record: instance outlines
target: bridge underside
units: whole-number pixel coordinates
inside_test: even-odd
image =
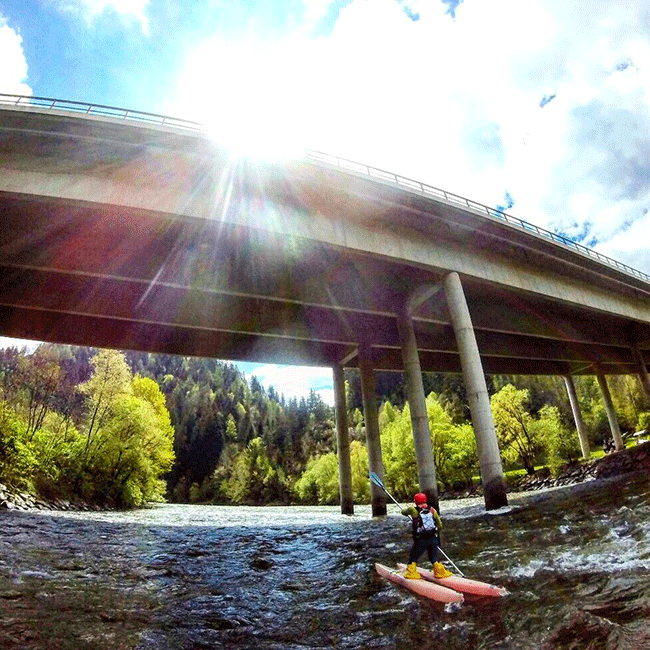
[[[32,197],[0,192],[0,335],[64,343],[241,360],[311,365],[358,365],[357,347],[363,340],[372,346],[375,369],[403,371],[396,315],[403,303],[419,293],[427,298],[414,310],[414,324],[422,371],[461,372],[460,361],[441,282],[441,272],[358,253],[300,236],[275,236],[264,230],[129,208]],[[462,280],[486,374],[591,374],[597,362],[605,373],[636,373],[637,367],[630,345],[639,343],[646,362],[650,361],[650,325],[470,278]]]

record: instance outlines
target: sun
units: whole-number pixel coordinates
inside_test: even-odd
[[[186,113],[190,112],[205,125],[215,142],[226,148],[236,157],[272,160],[295,157],[306,145],[310,131],[309,84],[304,82],[305,72],[290,48],[278,46],[258,46],[216,43],[209,43],[195,50],[192,55],[192,64],[187,66],[180,83],[181,93],[179,98]]]

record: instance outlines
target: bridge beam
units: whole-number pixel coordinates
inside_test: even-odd
[[[574,382],[572,376],[568,374],[564,376],[565,384],[569,398],[572,411],[579,439],[583,458],[587,459],[590,458],[590,451],[589,442],[585,425],[581,413]]]
[[[431,436],[426,406],[422,376],[412,319],[407,311],[403,310],[398,316],[398,330],[400,338],[406,383],[414,441],[419,485],[421,491],[427,494],[428,502],[439,512],[439,504],[435,466],[432,449]]]
[[[608,386],[606,377],[600,368],[596,367],[596,374],[598,383],[600,387],[602,396],[615,445],[616,450],[622,450],[624,446],[616,413]]]
[[[335,403],[337,438],[337,449],[339,476],[340,498],[341,513],[347,515],[354,515],[354,506],[353,499],[349,433],[347,415],[344,374],[342,365],[336,364],[333,368],[333,380]]]
[[[477,445],[486,509],[493,510],[507,505],[507,495],[501,460],[484,373],[467,303],[458,273],[452,272],[445,276],[444,284],[447,303],[459,350],[462,369]]]
[[[369,345],[363,344],[359,347],[359,367],[361,378],[361,384],[369,467],[369,471],[377,474],[383,482],[384,474],[378,416],[378,409],[376,396],[374,370],[372,363],[372,351]],[[381,516],[387,514],[386,499],[384,491],[370,480],[371,507],[373,516]]]

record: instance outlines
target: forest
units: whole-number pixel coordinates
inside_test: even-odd
[[[0,482],[48,498],[75,498],[105,506],[132,507],[158,501],[253,504],[338,504],[338,469],[334,410],[312,391],[307,398],[286,400],[274,387],[264,388],[254,376],[250,381],[232,364],[212,359],[43,344],[32,352],[10,348],[0,350]],[[564,384],[560,377],[486,377],[504,468],[532,473],[542,464],[556,471],[580,458],[580,448]],[[469,486],[479,481],[475,439],[460,375],[424,374],[425,394],[440,493]],[[417,475],[409,409],[400,373],[377,373],[376,382],[386,486],[400,499],[407,499],[417,488]],[[359,373],[354,369],[345,372],[355,502],[369,501],[368,468]],[[650,416],[637,376],[608,376],[608,381],[622,432],[650,427]],[[577,393],[593,449],[599,448],[612,436],[595,376],[575,377]]]

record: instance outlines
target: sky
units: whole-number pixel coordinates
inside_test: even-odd
[[[392,171],[494,206],[570,238],[636,268],[650,273],[650,3],[643,0],[129,0],[0,0],[0,93],[28,94],[112,105],[197,120],[208,125],[216,141],[251,155],[287,155],[298,146],[316,149]],[[331,404],[331,371],[245,364],[241,368],[290,398],[314,387]]]

